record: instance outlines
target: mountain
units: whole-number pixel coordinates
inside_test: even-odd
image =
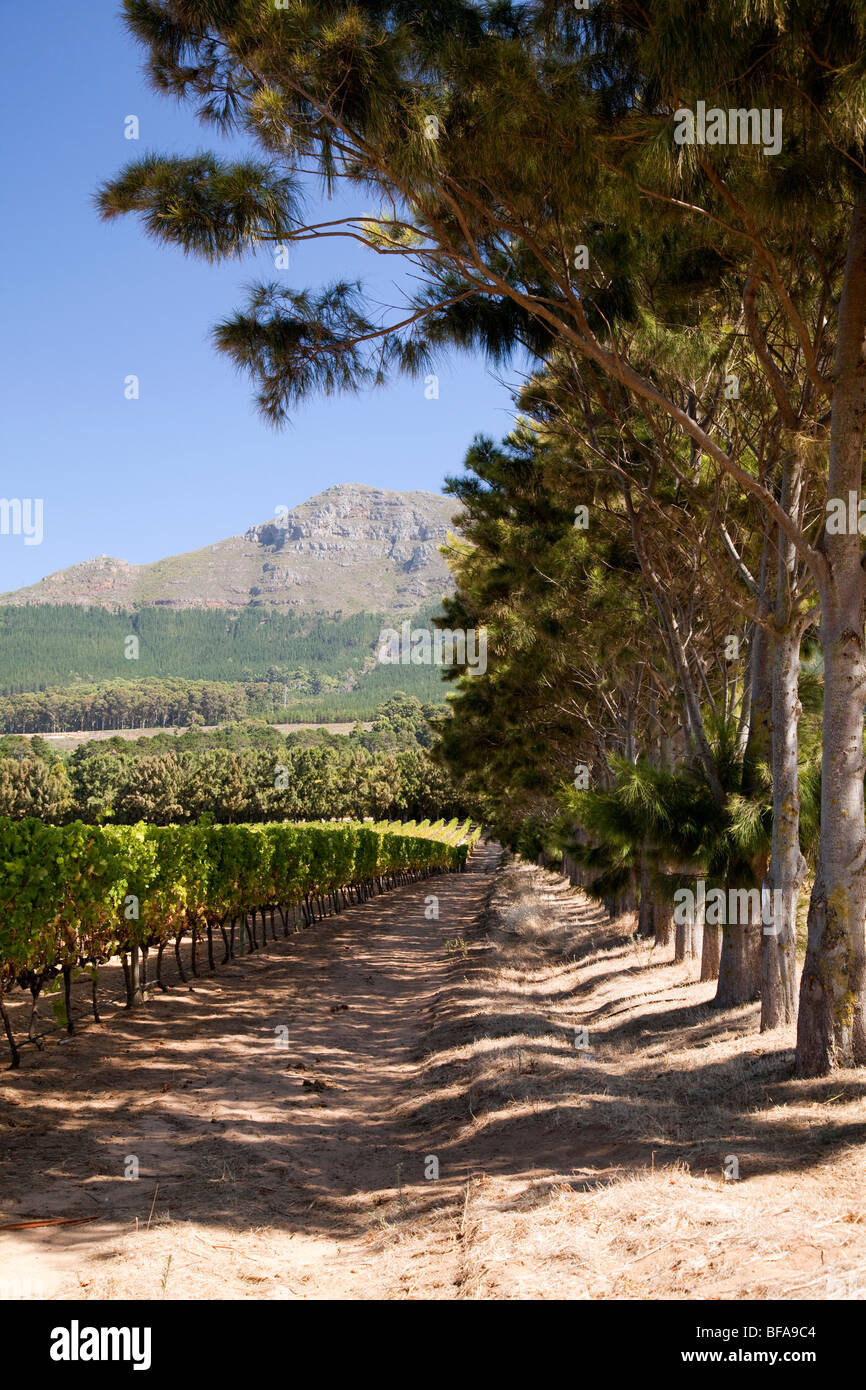
[[[439,547],[445,542],[458,506],[452,499],[424,491],[394,492],[357,484],[342,484],[328,488],[289,512],[204,548],[139,566],[103,555],[52,574],[36,584],[0,596],[0,606],[75,605],[127,611],[148,606],[172,609],[238,609],[251,605],[267,611],[304,613],[411,612],[437,601],[454,586]]]

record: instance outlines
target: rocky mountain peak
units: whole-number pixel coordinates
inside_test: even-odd
[[[309,611],[411,611],[440,598],[454,586],[439,547],[445,543],[458,505],[451,498],[423,491],[396,492],[359,484],[340,484],[328,488],[294,508],[277,508],[275,516],[227,539],[192,552],[139,566],[103,554],[55,573],[35,585],[0,596],[0,604],[74,604],[124,608],[153,605],[178,608],[219,607],[234,609],[250,604],[269,609]]]

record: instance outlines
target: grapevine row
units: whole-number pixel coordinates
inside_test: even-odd
[[[214,969],[214,932],[221,933],[224,963],[234,958],[236,929],[247,934],[251,949],[257,949],[256,916],[276,934],[277,913],[285,936],[300,914],[304,925],[386,889],[436,872],[460,870],[479,832],[464,826],[334,823],[215,825],[205,819],[193,826],[47,824],[38,819],[0,820],[0,1009],[15,1068],[20,1056],[3,998],[13,984],[32,992],[31,1035],[37,999],[47,983],[62,975],[67,1030],[74,1031],[70,1005],[71,972],[86,969],[92,978],[92,1008],[98,1022],[98,967],[119,955],[123,964],[128,1008],[140,1003],[147,988],[147,953],[156,949],[156,983],[162,990],[162,955],[172,941],[181,978],[186,980],[180,953],[181,941],[190,936],[192,974],[198,975],[198,947],[204,937],[209,968]]]

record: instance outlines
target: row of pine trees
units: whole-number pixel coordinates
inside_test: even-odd
[[[464,696],[490,763],[502,766],[522,741],[521,794],[530,810],[548,794],[547,735],[565,725],[597,792],[619,777],[612,759],[697,779],[720,826],[730,876],[762,875],[782,904],[762,966],[768,1025],[791,1015],[798,903],[809,873],[801,827],[800,672],[803,643],[818,638],[823,681],[819,814],[798,1017],[797,1070],[807,1076],[866,1061],[866,842],[863,739],[866,698],[866,582],[858,524],[866,406],[866,14],[859,0],[708,0],[495,0],[393,0],[284,7],[232,0],[125,0],[126,17],[156,86],[187,105],[206,126],[256,143],[257,158],[147,153],[100,188],[97,205],[106,220],[134,213],[156,239],[210,261],[343,234],[402,269],[406,302],[389,314],[375,292],[340,276],[317,291],[272,278],[252,287],[246,304],[215,326],[214,344],[252,379],[263,414],[278,424],[309,395],[372,387],[402,372],[422,377],[451,348],[483,349],[494,363],[529,363],[525,429],[513,462],[518,474],[535,446],[551,453],[553,507],[569,503],[578,538],[556,542],[557,517],[531,497],[491,499],[481,555],[461,557],[465,618],[489,617],[506,630],[511,658]],[[536,629],[507,579],[512,521],[530,545],[527,586],[543,615]],[[646,822],[646,875],[660,853],[673,869],[686,851],[715,864],[708,838],[666,840]],[[766,868],[748,835],[764,790],[770,801]],[[341,195],[340,219],[308,198],[311,170]],[[527,716],[518,729],[505,713],[508,689]],[[685,118],[722,102],[724,121],[705,122]],[[489,608],[470,593],[475,582],[489,590]],[[835,524],[840,504],[854,526]]]

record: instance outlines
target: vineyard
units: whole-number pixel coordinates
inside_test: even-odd
[[[283,934],[395,886],[441,872],[462,870],[480,831],[454,820],[448,824],[275,823],[259,825],[214,825],[205,817],[196,825],[89,826],[77,821],[58,828],[36,819],[0,820],[0,1008],[14,1068],[21,1056],[3,996],[16,986],[32,994],[30,1035],[40,992],[62,981],[65,1029],[74,1032],[70,990],[75,972],[86,972],[91,979],[93,1017],[99,1022],[97,992],[99,967],[119,956],[123,966],[128,1008],[141,1003],[148,989],[148,956],[156,950],[155,986],[162,989],[162,955],[172,943],[181,979],[186,980],[179,947],[189,937],[192,974],[198,974],[200,940],[210,969],[215,969],[214,933],[221,933],[224,963],[235,958],[235,948],[259,949],[256,920],[276,938],[278,915]]]

